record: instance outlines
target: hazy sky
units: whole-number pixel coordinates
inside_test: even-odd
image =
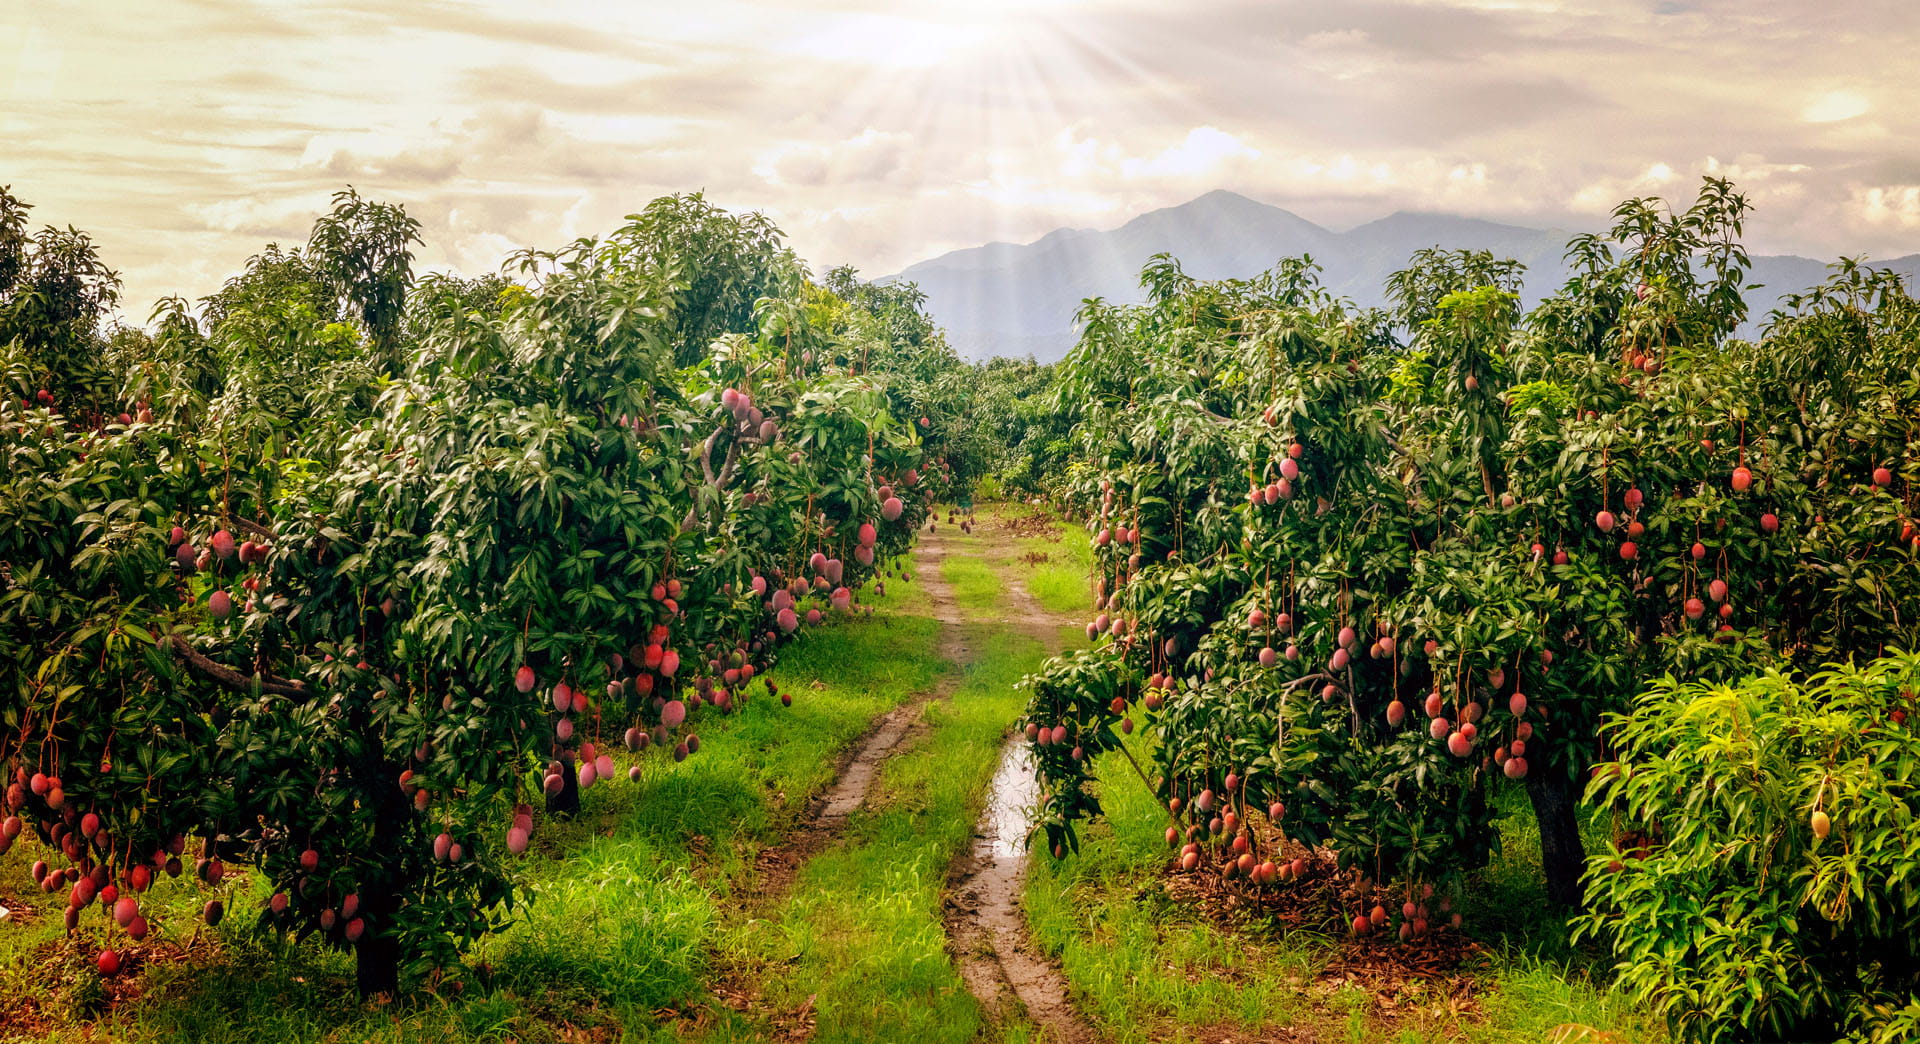
[[[995,239],[1026,241],[1060,225],[1104,227],[1224,186],[1338,228],[1402,209],[1443,210],[1561,228],[1595,227],[1624,195],[1691,195],[1701,172],[1731,174],[1759,205],[1748,238],[1756,251],[1893,256],[1920,250],[1920,10],[1907,0],[1405,0],[1114,0],[491,2],[455,0],[0,0],[0,182],[36,206],[35,221],[89,229],[127,281],[125,312],[138,321],[161,293],[206,294],[268,241],[299,242],[331,193],[349,182],[371,197],[402,201],[425,225],[424,264],[487,272],[516,245],[552,246],[604,230],[663,192],[702,189],[725,207],[768,211],[817,269],[847,261],[876,276],[948,249]]]

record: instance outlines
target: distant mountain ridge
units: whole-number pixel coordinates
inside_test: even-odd
[[[958,250],[910,266],[887,280],[910,280],[926,293],[929,311],[963,357],[1028,356],[1047,362],[1061,358],[1074,342],[1073,316],[1085,298],[1097,296],[1126,304],[1143,300],[1137,277],[1144,262],[1158,252],[1174,255],[1188,274],[1203,279],[1253,276],[1284,258],[1310,254],[1321,267],[1324,286],[1365,306],[1385,303],[1385,280],[1417,250],[1431,246],[1488,250],[1526,264],[1523,302],[1531,306],[1567,280],[1563,254],[1571,234],[1440,213],[1401,212],[1337,233],[1277,207],[1220,189],[1186,203],[1145,213],[1112,230],[1058,229],[1026,245],[999,242]],[[1756,319],[1772,309],[1779,296],[1803,290],[1824,280],[1827,262],[1790,255],[1756,255],[1750,281],[1765,287],[1749,295]],[[1912,281],[1920,280],[1920,253],[1874,264],[1895,269]]]

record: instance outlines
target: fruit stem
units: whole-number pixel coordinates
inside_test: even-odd
[[[1122,752],[1147,791],[1166,811],[1173,826],[1178,826],[1178,818],[1173,812],[1169,803],[1160,796],[1123,740],[1115,745]]]

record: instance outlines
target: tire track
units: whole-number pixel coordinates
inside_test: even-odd
[[[950,536],[939,532],[924,535],[917,546],[915,560],[921,582],[932,602],[932,617],[941,625],[936,653],[959,669],[948,672],[931,689],[918,693],[880,717],[841,755],[832,784],[811,800],[804,821],[779,843],[762,849],[756,858],[753,889],[741,897],[749,905],[769,905],[790,893],[801,867],[842,835],[851,815],[864,805],[884,763],[906,743],[928,703],[949,697],[958,686],[966,665],[972,662],[975,642],[939,565],[951,551]]]
[[[1030,828],[1030,810],[1040,799],[1026,747],[1016,733],[1004,746],[987,803],[976,828],[974,845],[950,867],[945,911],[950,951],[971,991],[990,1014],[1002,1020],[1021,1013],[1041,1030],[1041,1039],[1068,1044],[1094,1044],[1099,1038],[1073,1005],[1065,975],[1032,944],[1022,904],[1027,863],[1026,836]],[[1016,601],[1016,615],[1007,622],[1040,641],[1050,656],[1061,652],[1060,627],[1071,622],[1047,613],[1018,578],[1006,577],[1006,589]]]

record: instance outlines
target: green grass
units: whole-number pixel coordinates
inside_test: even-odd
[[[1090,580],[1093,560],[1091,539],[1087,531],[1077,525],[1056,522],[1056,538],[1023,537],[1012,541],[997,538],[987,545],[986,556],[997,571],[1011,571],[1048,613],[1078,617],[1087,616],[1092,599]],[[977,514],[984,526],[1048,513],[1014,501],[978,505]],[[1042,561],[1028,561],[1028,556],[1039,557]]]
[[[1009,726],[1024,704],[1014,685],[1043,658],[1042,644],[1003,626],[973,624],[970,645],[979,652],[947,700],[929,703],[909,747],[886,763],[873,794],[851,820],[844,838],[804,867],[789,899],[763,917],[743,921],[729,940],[729,960],[757,985],[765,1009],[792,1012],[812,1001],[818,1041],[964,1041],[1024,1033],[1020,1027],[990,1027],[946,953],[942,898],[948,867],[971,842]],[[960,603],[980,615],[998,615],[1001,586],[985,558],[950,553],[941,566]],[[730,1013],[704,1035],[704,1040],[762,1039],[768,1027]],[[959,542],[971,551],[980,537]]]
[[[1086,1013],[1115,1044],[1192,1040],[1201,1030],[1224,1025],[1247,1029],[1289,1024],[1304,1005],[1297,987],[1316,965],[1313,941],[1225,935],[1210,922],[1168,898],[1157,883],[1165,859],[1165,814],[1120,755],[1108,754],[1099,763],[1105,819],[1084,832],[1082,852],[1061,862],[1037,857],[1030,866],[1025,902],[1035,941],[1045,951],[1056,954]]]
[[[183,881],[163,881],[145,902],[158,941],[195,948],[190,962],[153,961],[137,979],[123,975],[113,986],[137,985],[137,993],[106,1008],[90,961],[105,937],[95,916],[84,918],[81,941],[64,940],[56,900],[29,894],[28,863],[45,854],[28,841],[0,859],[0,905],[17,906],[16,896],[44,912],[36,920],[0,925],[0,1040],[260,1041],[562,1040],[575,1030],[644,1036],[658,1029],[654,1008],[698,1000],[704,994],[721,913],[761,843],[791,823],[809,795],[830,781],[840,751],[877,716],[932,684],[942,667],[933,653],[938,631],[923,586],[893,580],[872,618],[818,630],[787,647],[773,677],[795,700],[790,710],[762,694],[735,716],[700,719],[701,752],[679,766],[657,755],[640,759],[645,774],[637,785],[624,781],[625,753],[618,780],[586,791],[581,815],[572,822],[541,821],[523,871],[535,894],[508,930],[482,941],[464,962],[473,973],[463,992],[417,993],[398,1005],[367,1007],[353,996],[351,959],[345,954],[261,938],[249,929],[265,891],[250,878],[233,887],[229,919],[217,929],[200,928],[195,914],[208,893]]]
[[[775,1010],[793,1010],[813,997],[818,1041],[970,1041],[983,1029],[981,1012],[946,954],[941,897],[949,864],[969,844],[1010,722],[1021,707],[1012,685],[1040,658],[1039,643],[1004,632],[980,647],[988,650],[968,671],[950,699],[927,706],[926,732],[911,749],[887,762],[878,791],[854,818],[842,843],[818,856],[803,869],[791,899],[765,922],[746,923],[736,939],[739,960],[761,971],[765,1001]]]
[[[1002,603],[1000,595],[1003,583],[1000,572],[984,557],[949,554],[941,566],[944,577],[952,590],[957,604],[971,617],[994,616],[1000,612]]]
[[[1073,526],[1063,526],[1062,537],[1056,542],[1031,537],[1019,541],[1018,554],[1045,553],[1047,561],[1032,565],[1022,562],[1023,578],[1029,591],[1049,613],[1080,616],[1089,613],[1092,595],[1089,579],[1092,568],[1092,545],[1086,530]]]

